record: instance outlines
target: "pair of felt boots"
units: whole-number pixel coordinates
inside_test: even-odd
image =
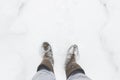
[[[67,78],[74,73],[79,72],[85,73],[84,72],[82,68],[81,68],[79,64],[76,63],[76,55],[77,57],[79,53],[78,52],[78,46],[76,45],[72,45],[68,50],[65,63],[65,70]],[[53,68],[54,62],[52,49],[49,43],[48,42],[44,42],[42,45],[43,55],[44,53],[43,58],[43,59],[40,65],[39,66],[37,71],[39,71],[41,69],[46,68],[48,70],[53,72],[54,74],[54,69]]]

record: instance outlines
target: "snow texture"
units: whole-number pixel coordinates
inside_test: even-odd
[[[94,80],[120,80],[120,35],[120,8],[120,0],[0,0],[0,64],[0,80],[31,80],[34,75],[35,75],[37,67],[41,61],[41,53],[40,48],[41,44],[45,41],[49,42],[52,45],[55,63],[54,68],[55,72],[56,80],[66,80],[64,68],[64,64],[67,50],[71,44],[77,44],[79,47],[80,56],[78,62],[82,66],[85,71],[87,76]]]

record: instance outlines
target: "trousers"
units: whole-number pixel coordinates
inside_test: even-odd
[[[54,73],[46,69],[42,69],[36,73],[33,77],[32,80],[56,80]],[[68,79],[66,80],[92,80],[85,75],[86,74],[81,73],[77,73],[73,75],[70,75]]]

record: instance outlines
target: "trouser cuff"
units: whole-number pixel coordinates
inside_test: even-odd
[[[41,70],[45,69],[49,71],[51,71],[48,67],[43,64],[42,64],[38,66],[37,71],[37,72]]]
[[[74,71],[67,77],[80,73],[85,74],[85,71],[82,69],[78,69]]]

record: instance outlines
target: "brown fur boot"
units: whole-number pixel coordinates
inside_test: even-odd
[[[41,68],[41,65],[45,67],[49,70],[53,72],[54,73],[53,67],[54,63],[52,50],[50,45],[48,44],[50,43],[44,42],[42,46],[43,50],[43,55],[44,53],[43,58],[43,59],[40,65]]]
[[[65,64],[65,68],[67,79],[74,71],[78,70],[82,70],[82,69],[76,62],[76,56],[78,56],[78,49],[77,45],[73,45],[69,48],[68,52]]]

